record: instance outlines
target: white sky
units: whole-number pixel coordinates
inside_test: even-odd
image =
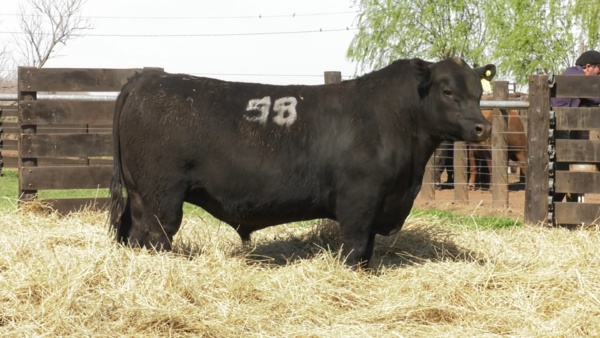
[[[91,16],[94,27],[87,36],[70,41],[59,52],[60,56],[49,61],[44,67],[103,68],[163,67],[167,72],[192,74],[236,81],[281,84],[322,84],[324,71],[341,71],[344,78],[354,75],[355,65],[346,60],[345,55],[355,31],[325,32],[316,33],[203,37],[125,37],[92,35],[156,35],[262,33],[308,31],[352,28],[357,13],[303,16],[309,14],[356,12],[351,0],[215,0],[209,1],[187,0],[89,0],[84,7],[83,15]],[[26,4],[26,0],[0,0],[0,32],[15,31],[19,30],[16,16],[19,4]],[[0,46],[13,41],[11,34],[0,33]],[[206,17],[234,17],[255,16],[251,18],[206,19]],[[176,19],[132,19],[141,17],[180,18]],[[249,76],[241,74],[259,74],[272,76]],[[183,17],[195,17],[195,19],[180,19]],[[285,15],[286,17],[267,17]]]

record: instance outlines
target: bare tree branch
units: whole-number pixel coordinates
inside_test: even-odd
[[[0,47],[0,92],[8,86],[14,78],[15,73],[13,72],[14,68],[13,65],[10,51],[8,48],[8,44],[3,45],[5,46]]]
[[[11,80],[12,73],[11,75],[9,52],[7,46],[5,46],[0,49],[0,89],[4,88],[7,82]]]
[[[84,36],[85,31],[93,28],[91,23],[88,19],[81,16],[82,9],[87,0],[28,0],[28,7],[20,6],[20,13],[19,18],[22,35],[15,35],[15,42],[22,59],[20,63],[39,68],[43,67],[49,59],[56,57],[59,50],[69,40]]]

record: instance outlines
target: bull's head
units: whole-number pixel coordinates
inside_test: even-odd
[[[425,103],[426,109],[426,117],[431,123],[434,135],[442,140],[451,141],[458,141],[479,142],[487,140],[491,135],[491,124],[485,119],[480,110],[480,102],[483,91],[481,83],[481,79],[491,80],[495,74],[495,66],[490,64],[483,67],[473,69],[460,58],[450,58],[437,63],[429,63],[419,59],[410,60],[420,79],[419,92]]]

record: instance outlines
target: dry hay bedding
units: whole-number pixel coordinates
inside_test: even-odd
[[[513,336],[600,336],[600,237],[597,228],[574,231],[536,227],[517,227],[505,230],[473,230],[447,224],[433,216],[411,217],[403,230],[393,237],[378,237],[374,263],[375,272],[353,271],[335,258],[339,245],[335,238],[335,223],[312,222],[274,227],[256,233],[253,248],[243,247],[234,231],[206,216],[186,217],[172,253],[155,253],[118,246],[106,232],[106,214],[84,212],[63,218],[55,215],[0,213],[0,333],[4,336],[93,336],[324,337]]]

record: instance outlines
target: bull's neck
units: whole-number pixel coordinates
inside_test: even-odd
[[[434,139],[429,135],[425,135],[425,134],[420,137],[420,138],[418,142],[418,146],[420,154],[422,154],[422,157],[425,158],[425,162],[427,162],[434,152],[440,145],[442,143],[441,139],[440,141]]]
[[[434,109],[431,105],[431,100],[428,99],[428,94],[424,94],[426,95],[420,99],[420,110],[416,119],[418,124],[417,128],[421,131],[418,136],[418,145],[421,158],[424,158],[425,163],[419,163],[424,168],[427,162],[431,157],[436,149],[439,147],[443,140],[439,132],[436,127],[438,122],[432,119],[432,118],[428,113]]]

